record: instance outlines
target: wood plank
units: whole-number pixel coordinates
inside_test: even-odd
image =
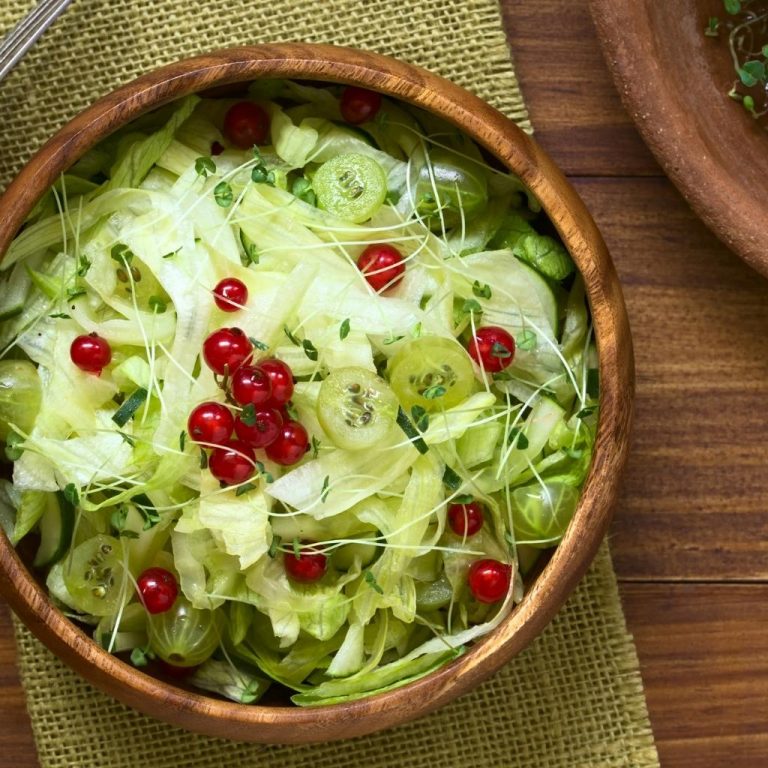
[[[502,0],[503,15],[518,74],[539,142],[550,152],[566,173],[582,175],[652,175],[661,173],[660,168],[642,141],[623,107],[600,51],[593,23],[585,0],[541,0],[537,2],[520,2],[516,0]]]
[[[31,728],[25,705],[24,693],[19,681],[16,665],[16,651],[9,611],[4,604],[0,604],[0,722],[2,726],[0,730],[0,764],[15,768],[37,768],[38,764]]]
[[[613,530],[613,550],[618,574],[632,579],[768,579],[768,472],[768,445],[765,440],[765,419],[761,417],[768,394],[768,285],[734,256],[697,220],[672,185],[666,179],[575,179],[576,184],[602,230],[623,281],[635,346],[637,373],[637,414],[628,471]]]
[[[663,768],[729,768],[734,765],[755,766],[768,764],[768,634],[764,631],[768,618],[768,585],[650,584],[625,584],[621,589],[628,624],[636,640],[652,723]]]

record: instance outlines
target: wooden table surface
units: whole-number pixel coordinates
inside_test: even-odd
[[[653,727],[663,768],[768,767],[768,409],[768,282],[744,266],[697,220],[641,141],[621,105],[602,58],[585,0],[503,0],[508,36],[539,141],[561,165],[591,209],[613,255],[625,290],[636,347],[637,413],[632,454],[610,539],[629,627],[636,639]],[[3,607],[0,616],[0,766],[35,768],[38,764],[14,664],[15,654],[9,617]]]

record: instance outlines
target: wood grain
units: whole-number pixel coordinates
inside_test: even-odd
[[[684,766],[688,768],[724,768],[736,765],[762,767],[768,754],[768,733],[765,728],[768,711],[768,634],[764,631],[768,618],[768,585],[676,584],[625,584],[622,588],[626,617],[635,635],[662,766]]]
[[[36,768],[38,763],[29,720],[25,709],[24,694],[19,681],[15,664],[16,652],[10,615],[6,605],[1,605],[0,610],[0,722],[2,726],[0,733],[0,764],[15,768]]]
[[[503,0],[510,41],[540,141],[569,173],[589,177],[574,180],[601,226],[623,281],[637,348],[638,390],[634,446],[611,540],[629,627],[635,636],[662,768],[724,768],[768,765],[768,691],[765,564],[765,456],[765,385],[767,285],[706,231],[666,179],[633,177],[660,173],[623,111],[599,51],[585,0]],[[0,691],[2,764],[31,768],[37,764],[19,688],[8,662],[14,653],[7,615],[0,610],[0,659],[4,660]],[[764,583],[741,585],[741,579],[755,579]],[[690,583],[693,578],[721,583]]]
[[[626,106],[643,137],[673,182],[701,217],[726,244],[753,267],[768,277],[768,255],[764,246],[768,233],[764,204],[768,196],[768,138],[762,128],[727,95],[736,77],[727,43],[706,38],[702,32],[710,16],[723,15],[723,4],[717,0],[664,0],[634,0],[620,3],[613,0],[591,0],[590,4],[607,61]],[[766,41],[754,40],[757,48]]]
[[[693,214],[667,179],[581,179],[573,181],[592,211],[614,257],[625,289],[635,345],[637,368],[636,420],[630,461],[613,530],[612,545],[617,568],[624,577],[635,579],[768,579],[768,490],[766,420],[758,417],[768,396],[768,283],[732,256]]]
[[[660,172],[658,165],[639,137],[631,120],[621,106],[621,102],[596,44],[593,24],[581,0],[569,3],[549,0],[541,2],[505,0],[502,5],[517,72],[535,130],[536,139],[555,156],[562,169],[569,175],[654,175]]]

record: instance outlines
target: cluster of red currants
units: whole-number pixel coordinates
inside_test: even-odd
[[[204,341],[202,351],[205,363],[221,380],[231,406],[215,401],[204,402],[194,408],[188,418],[188,433],[191,439],[211,450],[208,462],[209,471],[223,484],[236,485],[248,481],[256,471],[255,449],[264,449],[268,459],[287,467],[298,462],[309,448],[309,437],[305,428],[289,415],[288,408],[294,387],[292,371],[288,365],[273,357],[254,362],[254,345],[242,329],[228,326],[212,332]],[[221,310],[232,312],[242,308],[247,300],[247,287],[236,278],[226,278],[214,288],[214,299]]]

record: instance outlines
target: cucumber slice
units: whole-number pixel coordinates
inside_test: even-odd
[[[72,539],[75,517],[74,508],[61,492],[48,495],[46,507],[40,520],[39,526],[41,537],[41,542],[33,563],[35,567],[43,568],[48,567],[59,561],[68,551]]]

